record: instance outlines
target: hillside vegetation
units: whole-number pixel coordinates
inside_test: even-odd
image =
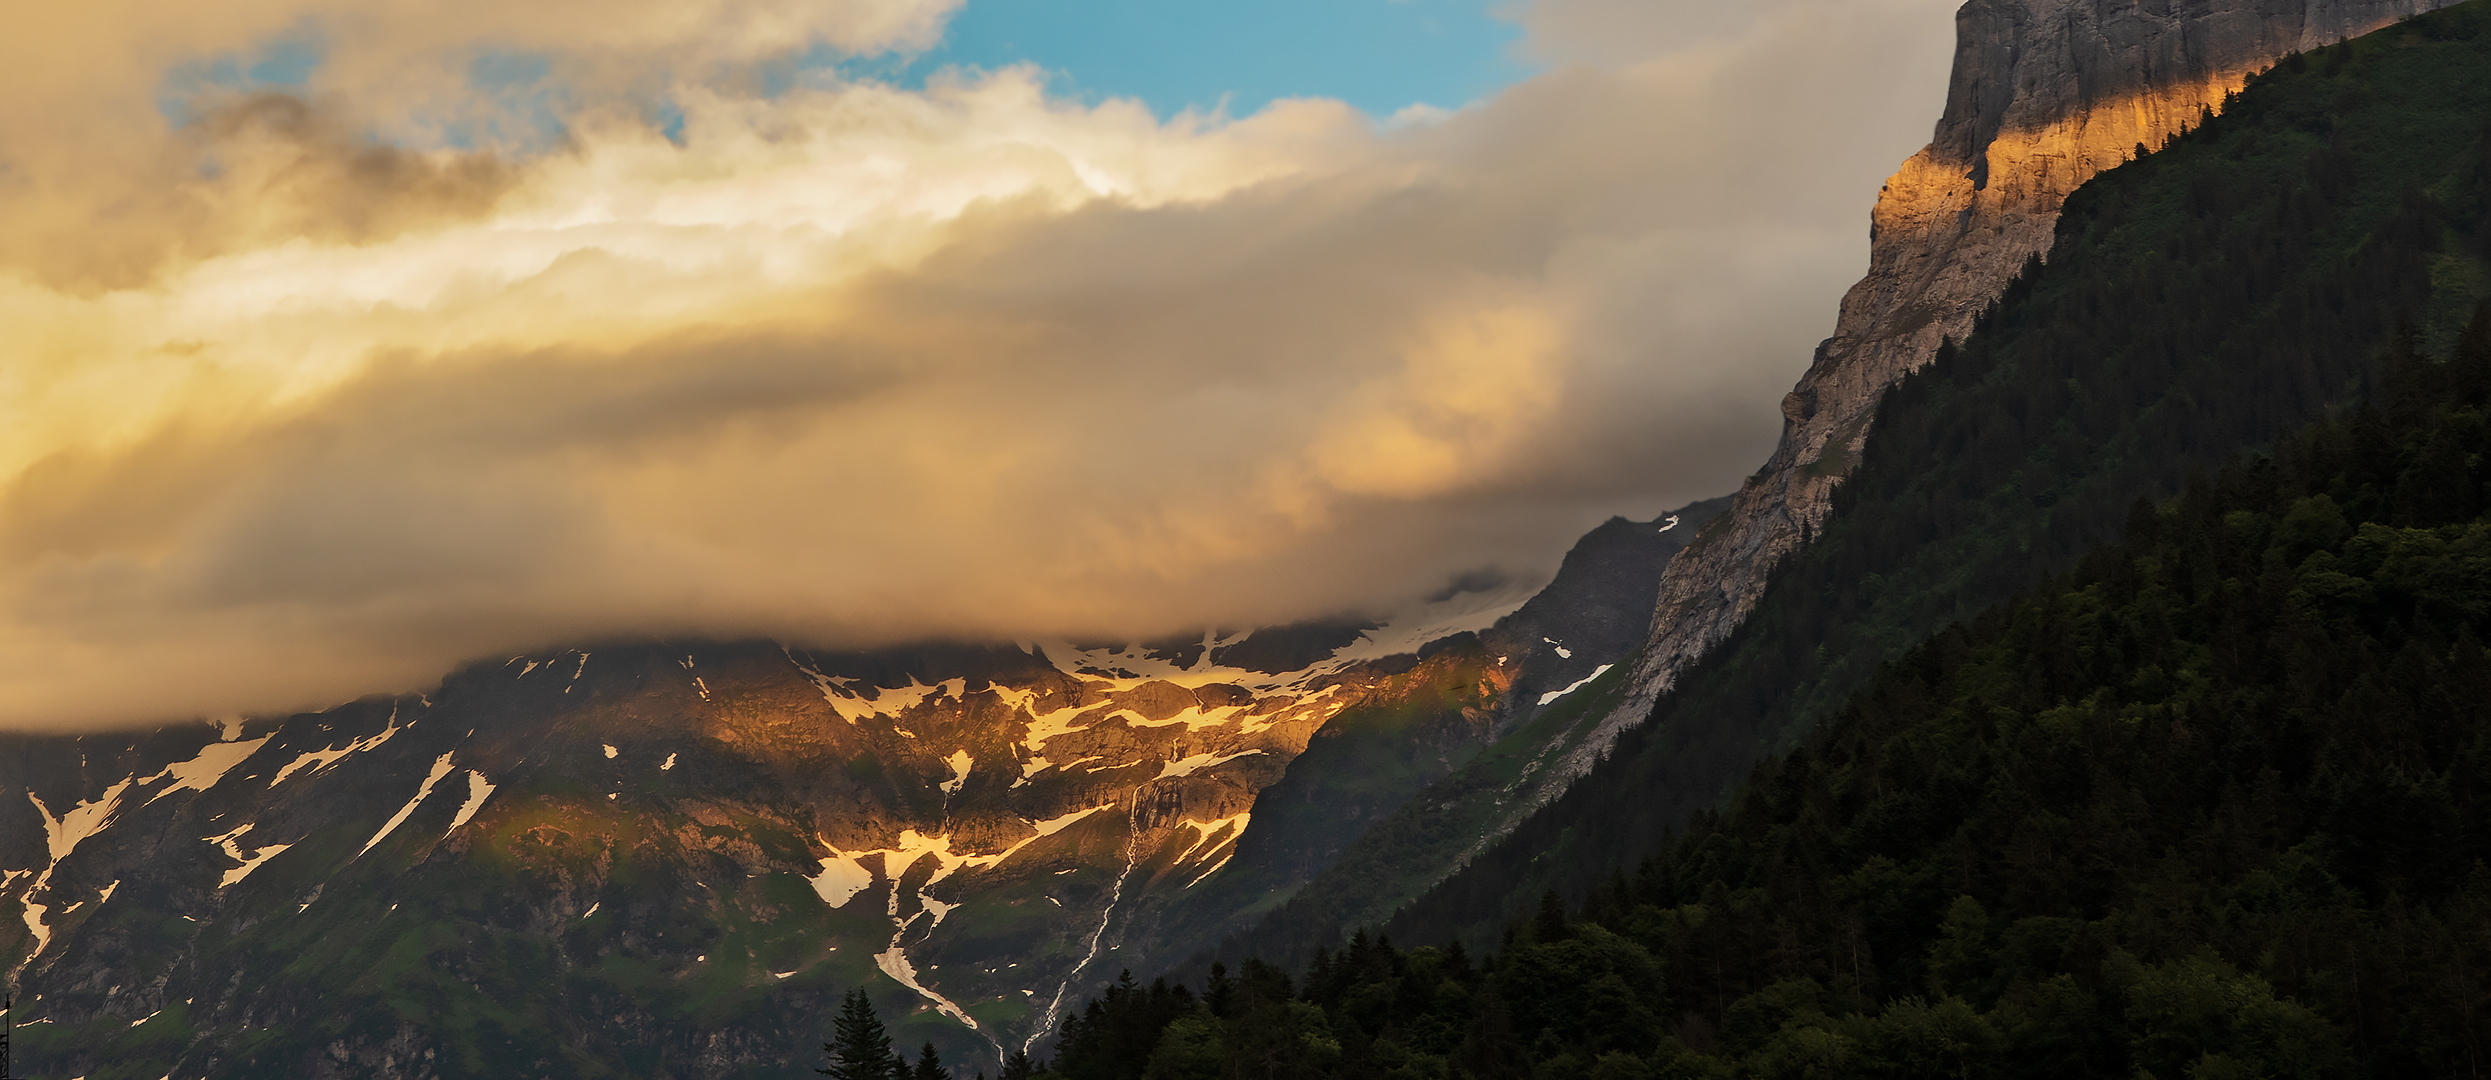
[[[2031,264],[1972,335],[1890,393],[1824,534],[1780,572],[1757,614],[1582,783],[1389,925],[1414,951],[1363,931],[1335,953],[1336,926],[1282,912],[1251,945],[1274,957],[1313,956],[1299,977],[1254,959],[1199,986],[1120,986],[1064,1025],[1057,1072],[1069,1077],[1382,1076],[1386,1077],[1997,1076],[2310,1077],[2479,1076],[2491,1020],[2491,438],[2491,306],[2482,305],[2491,237],[2491,8],[2477,1],[2284,62],[2195,130],[2076,193],[2048,262]]]
[[[1361,934],[1338,956],[1320,951],[1299,984],[1259,961],[1195,994],[1180,988],[1122,986],[1065,1025],[1057,1070],[1072,1080],[1254,1076],[1469,1077],[1919,1076],[2392,1077],[2477,1075],[2491,1021],[2491,569],[2491,305],[2484,306],[2445,362],[2430,362],[2403,336],[2386,358],[2382,401],[2288,438],[2273,455],[2234,463],[2166,505],[2133,503],[2124,539],[2009,604],[1941,632],[1888,665],[1797,747],[1758,766],[1734,800],[1569,911],[1551,891],[1479,966],[1454,947],[1401,951]]]
[[[1505,920],[1527,913],[1544,887],[1579,898],[1618,867],[1659,850],[1665,833],[1721,802],[1764,753],[1791,748],[1886,662],[1947,625],[1975,616],[2117,536],[2133,499],[2176,495],[2186,479],[2366,397],[2375,386],[2375,357],[2401,323],[2444,352],[2485,290],[2486,177],[2491,177],[2491,13],[2478,3],[2451,8],[2288,61],[2253,81],[2222,114],[2139,161],[2102,175],[2069,199],[2050,261],[2028,266],[1970,338],[1888,392],[1858,468],[1842,486],[1825,532],[1783,569],[1750,619],[1621,740],[1603,766],[1388,925],[1404,941],[1463,934],[1475,948]],[[1346,928],[1279,921],[1254,948],[1294,958]]]

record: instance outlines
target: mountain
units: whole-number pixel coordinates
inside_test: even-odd
[[[1580,540],[1549,587],[1478,636],[1476,651],[1459,638],[1438,643],[1440,661],[1459,672],[1462,657],[1534,657],[1501,696],[1476,700],[1463,709],[1397,706],[1352,710],[1325,728],[1257,805],[1275,827],[1246,834],[1216,894],[1206,892],[1178,907],[1188,932],[1164,934],[1165,950],[1134,954],[1134,969],[1154,972],[1183,960],[1197,967],[1206,949],[1232,954],[1280,924],[1332,927],[1381,920],[1460,867],[1469,857],[1564,788],[1564,762],[1595,737],[1589,722],[1618,681],[1617,663],[1642,639],[1650,613],[1646,604],[1678,543],[1726,507],[1728,499],[1700,501],[1651,523],[1613,519]],[[1235,907],[1231,896],[1242,889],[1256,902]],[[1217,912],[1217,921],[1196,916],[1197,909]]]
[[[1201,948],[1322,868],[1358,826],[1527,722],[1640,640],[1659,572],[1702,505],[1650,522],[1611,521],[1584,537],[1545,588],[1494,579],[1466,581],[1385,623],[1348,619],[1137,644],[940,645],[844,654],[764,642],[641,643],[569,649],[470,665],[419,695],[369,698],[310,714],[179,725],[130,735],[5,736],[0,772],[25,798],[0,805],[0,897],[18,910],[0,931],[22,991],[18,1063],[36,1076],[806,1076],[839,994],[867,987],[904,1043],[936,1042],[950,1061],[988,1066],[1054,1030],[1063,1011],[1124,967]]]
[[[2070,196],[2048,262],[2028,264],[1962,342],[1895,386],[1821,533],[1774,573],[1752,616],[1684,676],[1588,776],[1386,927],[1312,949],[1295,973],[1250,956],[1199,981],[1113,987],[1067,1021],[1056,1065],[1062,1080],[1200,1080],[1249,1074],[1306,1077],[2394,1077],[2478,1075],[2491,981],[2491,392],[2491,4],[2478,0],[2278,63],[2213,119]]]
[[[2491,81],[2475,8],[2432,15],[2286,60],[2250,81],[2226,110],[2139,160],[2099,175],[2067,199],[2048,260],[2032,259],[1965,338],[1883,395],[1862,453],[1812,540],[1781,562],[1749,617],[1674,684],[1586,777],[1384,926],[1402,942],[1462,935],[1476,946],[1550,887],[1579,898],[1721,801],[1761,757],[1796,746],[1890,660],[1953,623],[1974,618],[2119,536],[2138,498],[2170,498],[2238,453],[2252,451],[2370,395],[2382,350],[2444,352],[2491,286],[2490,166]]]
[[[1883,391],[1930,361],[1943,341],[1960,341],[2028,260],[2050,251],[2062,202],[2089,179],[2198,124],[2255,74],[2290,54],[2311,50],[2440,6],[2446,0],[2317,0],[2288,4],[2233,0],[2180,4],[2107,3],[2102,0],[1970,0],[1957,12],[1957,45],[1945,107],[1930,144],[1905,162],[1882,188],[1871,216],[1871,269],[1842,299],[1835,330],[1782,405],[1785,427],[1773,457],[1742,485],[1733,505],[1666,574],[1652,628],[1606,731],[1640,722],[1681,671],[1726,638],[1759,600],[1775,567],[1825,525],[1836,489],[1859,462]]]
[[[2400,306],[2431,287],[2400,271],[2361,282],[2356,305],[2330,295],[2331,319],[2291,345],[2312,373],[2298,383],[2261,385],[2237,366],[2176,377],[2153,364],[2121,373],[2126,400],[2042,400],[2013,382],[1922,416],[1914,466],[1884,476],[1910,491],[1852,492],[1889,387],[1933,361],[1945,342],[1966,340],[1996,300],[2060,238],[2061,205],[2089,179],[2202,122],[2260,69],[2286,55],[2408,14],[2410,5],[2318,2],[2286,9],[2229,3],[2169,7],[1975,1],[1962,8],[1948,101],[1932,142],[1889,181],[1872,216],[1871,272],[1844,297],[1836,332],[1788,399],[1781,447],[1664,570],[1650,632],[1628,660],[1567,703],[1565,752],[1487,754],[1370,830],[1346,856],[1219,955],[1296,962],[1359,925],[1381,925],[1422,891],[1477,858],[1609,754],[1631,756],[1618,739],[1648,719],[1671,730],[1635,736],[1646,753],[1676,755],[1640,778],[1655,808],[1595,826],[1595,833],[1634,832],[1628,851],[1648,850],[1662,825],[1714,800],[1754,759],[1863,682],[1882,660],[1955,618],[1969,617],[2114,532],[2130,497],[2174,492],[2187,470],[2290,429],[2351,392],[2343,382]],[[1433,897],[1396,927],[1484,926],[1536,893],[1505,876],[1554,837],[1539,831]],[[2285,245],[2289,279],[2260,280],[2259,317],[2287,311],[2330,286],[2311,248],[2343,243],[2298,232],[2302,223],[2239,219],[2190,227]],[[2159,427],[2209,395],[2246,414],[2190,446],[2153,434],[2160,461],[2133,460],[2142,427]],[[2099,291],[2132,267],[2093,265],[2093,303],[2167,310],[2171,299]],[[2169,319],[2135,321],[2115,347],[2143,356],[2168,350]],[[2224,283],[2195,280],[2183,291],[2224,319],[2251,318]],[[2076,422],[2025,476],[1999,476],[2001,467],[2034,450],[2053,414]],[[1692,663],[1725,648],[1712,682],[1655,711]],[[1761,617],[1781,624],[1729,645],[1771,585],[1787,594]],[[2015,503],[1975,528],[1952,510],[1986,499]],[[2095,358],[2054,357],[2069,377],[2087,381]],[[1844,498],[1868,505],[1855,526],[1833,520]],[[2367,222],[2376,211],[2376,178],[2349,220]],[[1916,538],[1949,532],[1951,543],[1904,551]],[[2319,197],[2341,214],[2349,195],[2330,186]],[[1529,798],[1508,795],[1526,767]],[[2240,323],[2200,320],[2217,337]],[[2032,338],[2069,329],[2059,325],[2021,331]],[[2101,341],[2099,326],[2066,340]],[[1774,586],[1778,571],[1804,578]]]
[[[1399,940],[1488,942],[1551,889],[1582,898],[1715,807],[1764,756],[1800,746],[1893,657],[2066,568],[2188,477],[2367,397],[2377,349],[2443,350],[2491,282],[2483,209],[2491,83],[2475,14],[2425,18],[2234,79],[2262,57],[2385,17],[2389,10],[2322,2],[2283,9],[1968,6],[1955,88],[1922,186],[1888,186],[1872,280],[1794,401],[1782,455],[1733,502],[1595,529],[1549,584],[1466,580],[1415,612],[1132,643],[947,644],[842,654],[768,642],[590,644],[471,665],[422,694],[365,699],[318,712],[110,735],[5,737],[0,773],[26,797],[0,803],[0,945],[24,994],[20,1065],[39,1076],[806,1076],[840,993],[865,987],[906,1046],[929,1040],[970,1066],[1047,1039],[1124,965],[1148,974],[1209,951],[1310,954],[1345,927],[1382,922]],[[2052,146],[2091,146],[2087,132],[2135,134],[2146,153],[2077,187]],[[1441,952],[1430,999],[1459,1025],[1482,975]],[[1273,1032],[1322,1038],[1250,971]]]
[[[1572,908],[1548,893],[1479,960],[1458,946],[1407,949],[1363,933],[1290,976],[1253,959],[1194,984],[1113,987],[1067,1023],[1054,1074],[1065,1080],[1215,1080],[1242,1075],[1508,1080],[1530,1077],[2451,1077],[2476,1075],[2491,976],[2491,652],[2491,303],[2439,361],[2403,348],[2386,357],[2378,400],[2302,431],[2162,505],[2138,503],[2121,541],[2088,553],[2077,568],[1899,655],[1799,745],[1759,766],[1728,804]],[[2491,36],[2480,9],[2439,29]]]
[[[1946,105],[1931,144],[1906,162],[1881,192],[1871,220],[1871,270],[1843,299],[1836,328],[1783,406],[1786,424],[1777,452],[1664,570],[1648,635],[1624,665],[1570,703],[1563,754],[1523,750],[1486,756],[1370,830],[1343,860],[1221,953],[1232,959],[1252,952],[1293,962],[1350,927],[1383,921],[1590,770],[1626,730],[1643,722],[1686,667],[1724,641],[1757,604],[1775,571],[1828,522],[1838,486],[1857,468],[1885,389],[1932,359],[1943,341],[1960,341],[2026,262],[2049,249],[2063,201],[2087,180],[2199,122],[2256,72],[2292,51],[2326,44],[2434,5],[2429,3],[2313,3],[2287,9],[2233,2],[2160,8],[2042,0],[1973,0],[1958,13],[1958,44]],[[1875,654],[1834,658],[1836,695],[1863,677]],[[1960,597],[1940,590],[1938,609],[1963,615],[2000,596],[1994,590]],[[1903,618],[1878,644],[1901,648],[1936,624]],[[1970,551],[1955,568],[1983,565],[1987,555]],[[1705,780],[1715,792],[1736,767]]]

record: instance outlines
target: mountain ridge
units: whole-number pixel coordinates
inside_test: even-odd
[[[1322,731],[1338,744],[1392,739],[1391,715],[1441,733],[1440,758],[1464,757],[1640,637],[1644,612],[1613,579],[1625,573],[1647,589],[1677,545],[1662,520],[1596,527],[1546,586],[1477,576],[1396,620],[1342,619],[1141,643],[950,644],[838,653],[763,641],[608,644],[473,663],[423,693],[367,698],[318,712],[93,736],[1,735],[0,773],[28,796],[0,807],[0,944],[25,992],[20,1061],[68,1075],[472,1076],[489,1064],[557,1075],[779,1076],[819,1036],[838,991],[867,986],[906,1042],[935,1041],[952,1061],[989,1063],[1051,1034],[1061,1013],[1126,964],[1196,948],[1260,893],[1212,884],[1250,835],[1281,848],[1286,816],[1255,808]],[[1418,783],[1367,777],[1379,813]],[[1351,753],[1333,765],[1363,776],[1370,761]]]

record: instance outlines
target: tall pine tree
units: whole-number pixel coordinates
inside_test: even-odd
[[[857,988],[847,995],[834,1022],[833,1039],[822,1046],[830,1061],[829,1067],[817,1069],[818,1073],[840,1080],[892,1080],[905,1072],[895,1073],[891,1063],[906,1060],[893,1051],[888,1034],[865,991]]]
[[[907,1075],[910,1080],[948,1080],[950,1074],[942,1065],[934,1045],[929,1041],[923,1045],[920,1056],[913,1068]]]
[[[1002,1067],[1001,1080],[1029,1080],[1033,1075],[1038,1075],[1039,1071],[1022,1048],[1015,1048],[1007,1057]]]

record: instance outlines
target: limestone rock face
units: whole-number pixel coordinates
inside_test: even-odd
[[[1825,521],[1833,489],[1858,459],[1882,389],[1931,359],[1943,338],[1959,339],[2029,258],[2047,252],[2062,201],[2089,178],[2188,128],[2255,73],[2290,53],[2323,46],[2444,5],[2448,0],[1970,0],[1956,14],[1958,40],[1946,105],[1930,144],[1902,164],[1885,185],[1872,212],[1871,266],[1842,300],[1834,334],[1819,346],[1813,364],[1783,402],[1784,432],[1772,458],[1743,484],[1730,511],[1717,518],[1665,569],[1651,632],[1633,675],[1634,689],[1606,721],[1607,735],[1640,720],[1681,670],[1726,636],[1756,603],[1773,564]]]

